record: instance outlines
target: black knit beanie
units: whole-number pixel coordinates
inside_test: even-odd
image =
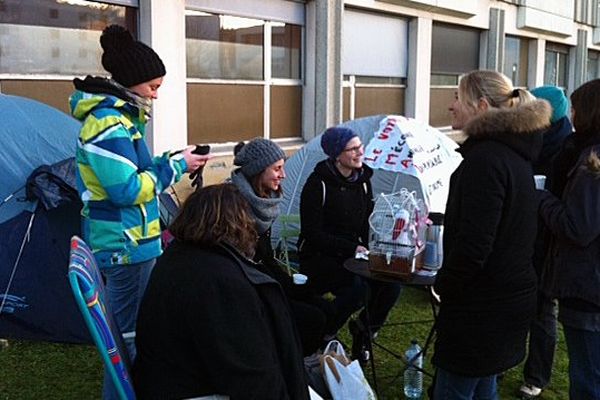
[[[166,71],[164,64],[156,52],[151,48],[145,44],[134,39],[128,30],[121,26],[117,25],[111,25],[104,29],[100,39],[100,42],[104,52],[102,56],[102,66],[111,74],[113,79],[125,87],[129,88],[138,84],[146,82],[165,75]]]

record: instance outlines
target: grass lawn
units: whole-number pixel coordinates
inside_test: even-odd
[[[9,341],[9,346],[0,350],[0,400],[43,399],[100,399],[103,372],[100,359],[94,347],[89,346]],[[375,348],[375,355],[380,393],[380,399],[403,399],[401,363],[381,350]],[[408,288],[403,290],[400,300],[389,319],[389,323],[417,320],[426,320],[432,316],[426,292]],[[377,340],[397,353],[402,353],[408,346],[411,339],[416,338],[422,345],[429,329],[429,324],[412,324],[407,325],[383,327]],[[561,331],[555,362],[551,385],[542,393],[541,400],[563,400],[568,398],[567,356],[565,344]],[[500,386],[500,399],[517,399],[515,394],[521,383],[522,366],[518,366],[507,372]],[[346,328],[341,335],[344,343],[351,343]],[[424,367],[431,369],[428,356]],[[371,371],[368,367],[365,372],[371,380]],[[430,379],[426,377],[425,386],[430,385]]]

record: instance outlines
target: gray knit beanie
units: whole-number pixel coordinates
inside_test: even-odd
[[[254,138],[240,149],[234,159],[234,165],[239,166],[242,173],[247,177],[252,177],[260,173],[270,165],[281,159],[286,159],[285,153],[277,144],[270,140],[262,138]]]

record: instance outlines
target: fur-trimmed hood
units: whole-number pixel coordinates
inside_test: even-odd
[[[480,140],[493,140],[501,142],[509,146],[528,159],[535,160],[540,152],[542,141],[542,132],[549,127],[552,110],[548,102],[544,100],[537,100],[514,108],[493,108],[470,121],[464,129],[464,132],[468,138],[464,145],[470,145]]]
[[[600,178],[600,157],[598,153],[599,148],[593,148],[587,156],[583,164],[583,168],[587,170],[591,174],[597,178]]]

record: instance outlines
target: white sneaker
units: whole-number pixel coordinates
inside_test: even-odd
[[[521,386],[519,390],[519,394],[525,399],[533,399],[537,397],[541,394],[542,390],[542,389],[533,385],[526,383]]]

